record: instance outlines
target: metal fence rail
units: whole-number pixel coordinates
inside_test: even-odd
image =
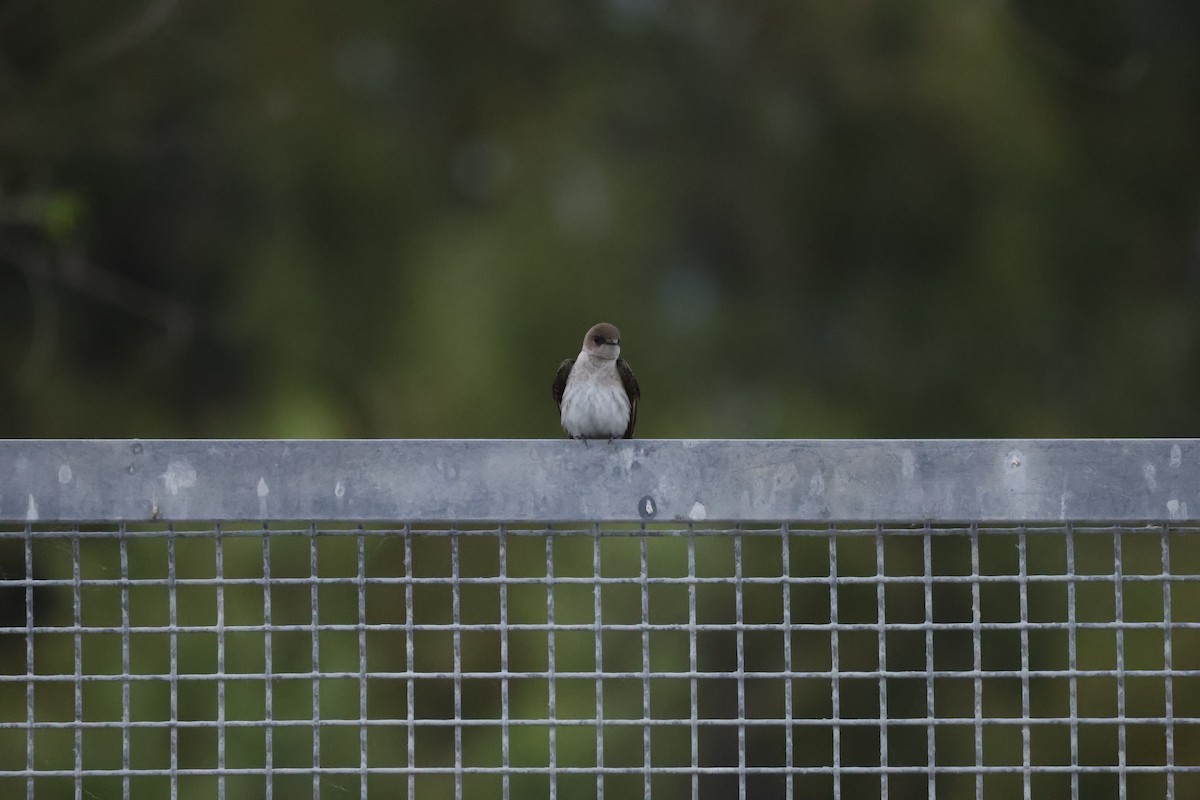
[[[598,797],[620,793],[667,797],[1192,797],[1200,791],[1200,538],[1200,441],[806,442],[554,441],[230,442],[0,441],[0,796],[55,797]]]

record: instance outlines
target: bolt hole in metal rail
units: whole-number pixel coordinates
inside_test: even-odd
[[[0,441],[0,797],[283,797],[828,797],[1125,798],[1200,797],[1200,440],[849,441],[620,441],[584,447],[571,441]]]

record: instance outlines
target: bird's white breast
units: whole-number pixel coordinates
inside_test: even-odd
[[[631,405],[613,360],[593,358],[582,352],[572,367],[563,393],[560,420],[565,431],[574,438],[620,438],[628,427]]]

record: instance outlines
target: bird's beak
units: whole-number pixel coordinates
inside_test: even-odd
[[[604,342],[609,345],[619,345],[619,340],[609,339]]]

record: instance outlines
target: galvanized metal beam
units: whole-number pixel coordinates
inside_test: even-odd
[[[1200,519],[1200,439],[1117,440],[648,440],[583,442],[556,440],[0,440],[0,522],[259,521],[354,521],[535,522],[742,521],[941,523],[1193,521]]]

